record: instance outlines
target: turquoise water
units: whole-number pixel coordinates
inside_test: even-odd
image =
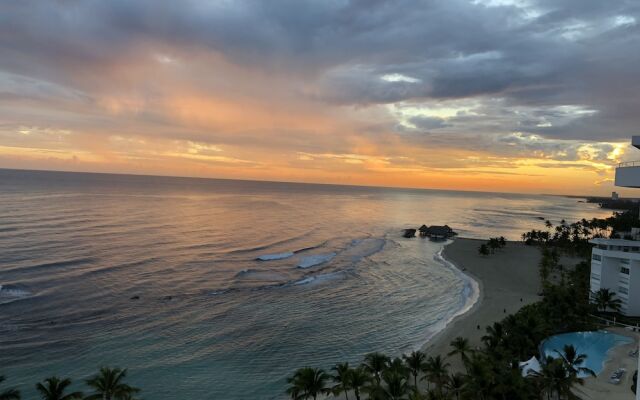
[[[597,374],[601,372],[607,359],[607,353],[614,347],[634,342],[631,338],[605,331],[589,331],[587,332],[575,332],[562,334],[553,336],[545,340],[541,345],[541,351],[544,356],[559,357],[555,350],[562,351],[564,345],[573,345],[577,350],[578,354],[585,354],[588,356],[581,366],[591,369]],[[579,374],[580,377],[585,377],[589,374]]]
[[[295,368],[307,365],[328,368],[337,361],[359,362],[364,354],[376,350],[396,355],[419,347],[469,302],[470,284],[452,267],[436,260],[442,244],[418,238],[402,239],[402,228],[448,223],[463,236],[484,238],[500,234],[516,240],[524,230],[545,228],[540,216],[556,222],[611,215],[594,205],[563,197],[422,190],[413,190],[155,177],[0,170],[0,372],[28,398],[36,398],[34,383],[53,374],[71,377],[78,381],[93,374],[100,365],[129,367],[129,382],[142,388],[145,399],[283,399],[286,379]]]

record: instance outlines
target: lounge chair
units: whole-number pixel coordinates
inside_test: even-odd
[[[622,368],[618,368],[615,372],[614,371],[610,377],[609,382],[610,383],[615,384],[619,384],[623,376],[626,371],[626,369]]]

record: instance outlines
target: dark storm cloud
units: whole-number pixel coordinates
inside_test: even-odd
[[[293,87],[300,86],[299,94],[331,104],[366,105],[413,101],[475,99],[482,104],[498,97],[511,107],[527,107],[526,116],[515,113],[508,115],[493,107],[488,114],[472,117],[472,122],[496,133],[517,130],[559,139],[622,140],[637,132],[640,125],[640,51],[640,6],[637,1],[543,0],[492,5],[490,1],[432,0],[338,0],[316,1],[289,0],[199,1],[119,0],[105,1],[2,1],[0,9],[0,94],[3,99],[22,91],[24,96],[48,98],[57,92],[86,102],[105,87],[119,84],[98,79],[115,59],[139,57],[136,45],[150,42],[163,50],[217,52],[237,64],[291,77]],[[474,127],[460,119],[450,122],[415,117],[415,126],[427,129],[457,126],[468,131]],[[564,105],[594,112],[574,114],[572,119],[551,114]],[[382,79],[392,73],[404,78],[392,80]],[[24,79],[18,89],[15,82]]]

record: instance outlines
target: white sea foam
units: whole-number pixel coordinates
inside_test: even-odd
[[[436,261],[453,270],[462,280],[464,285],[462,293],[463,297],[463,303],[460,308],[441,320],[434,326],[429,329],[430,333],[426,339],[427,342],[446,328],[455,318],[468,312],[478,302],[480,295],[480,290],[479,283],[474,279],[465,273],[452,262],[446,259],[443,255],[445,245],[438,251],[434,257]]]
[[[5,303],[11,302],[17,300],[29,297],[32,293],[27,290],[12,286],[0,285],[0,304]]]
[[[293,256],[295,254],[292,252],[283,252],[285,253],[270,254],[262,255],[258,257],[257,256],[257,260],[264,261],[279,260],[289,258]]]
[[[312,255],[305,257],[303,257],[296,267],[304,269],[313,267],[327,262],[332,260],[337,254],[332,252],[333,253],[323,254]]]
[[[342,277],[345,274],[341,271],[337,271],[339,272],[334,272],[325,274],[321,274],[313,276],[308,276],[293,283],[293,285],[297,285],[316,284],[322,283]]]

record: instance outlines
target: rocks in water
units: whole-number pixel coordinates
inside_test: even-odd
[[[172,300],[172,296],[166,296],[162,298],[164,299],[162,300],[166,301],[170,301]]]
[[[133,296],[129,299],[132,300],[139,300],[140,298],[140,296],[136,295],[134,296]]]
[[[410,229],[405,229],[404,232],[403,237],[408,238],[410,238],[415,237],[416,231],[416,229],[408,228]]]

